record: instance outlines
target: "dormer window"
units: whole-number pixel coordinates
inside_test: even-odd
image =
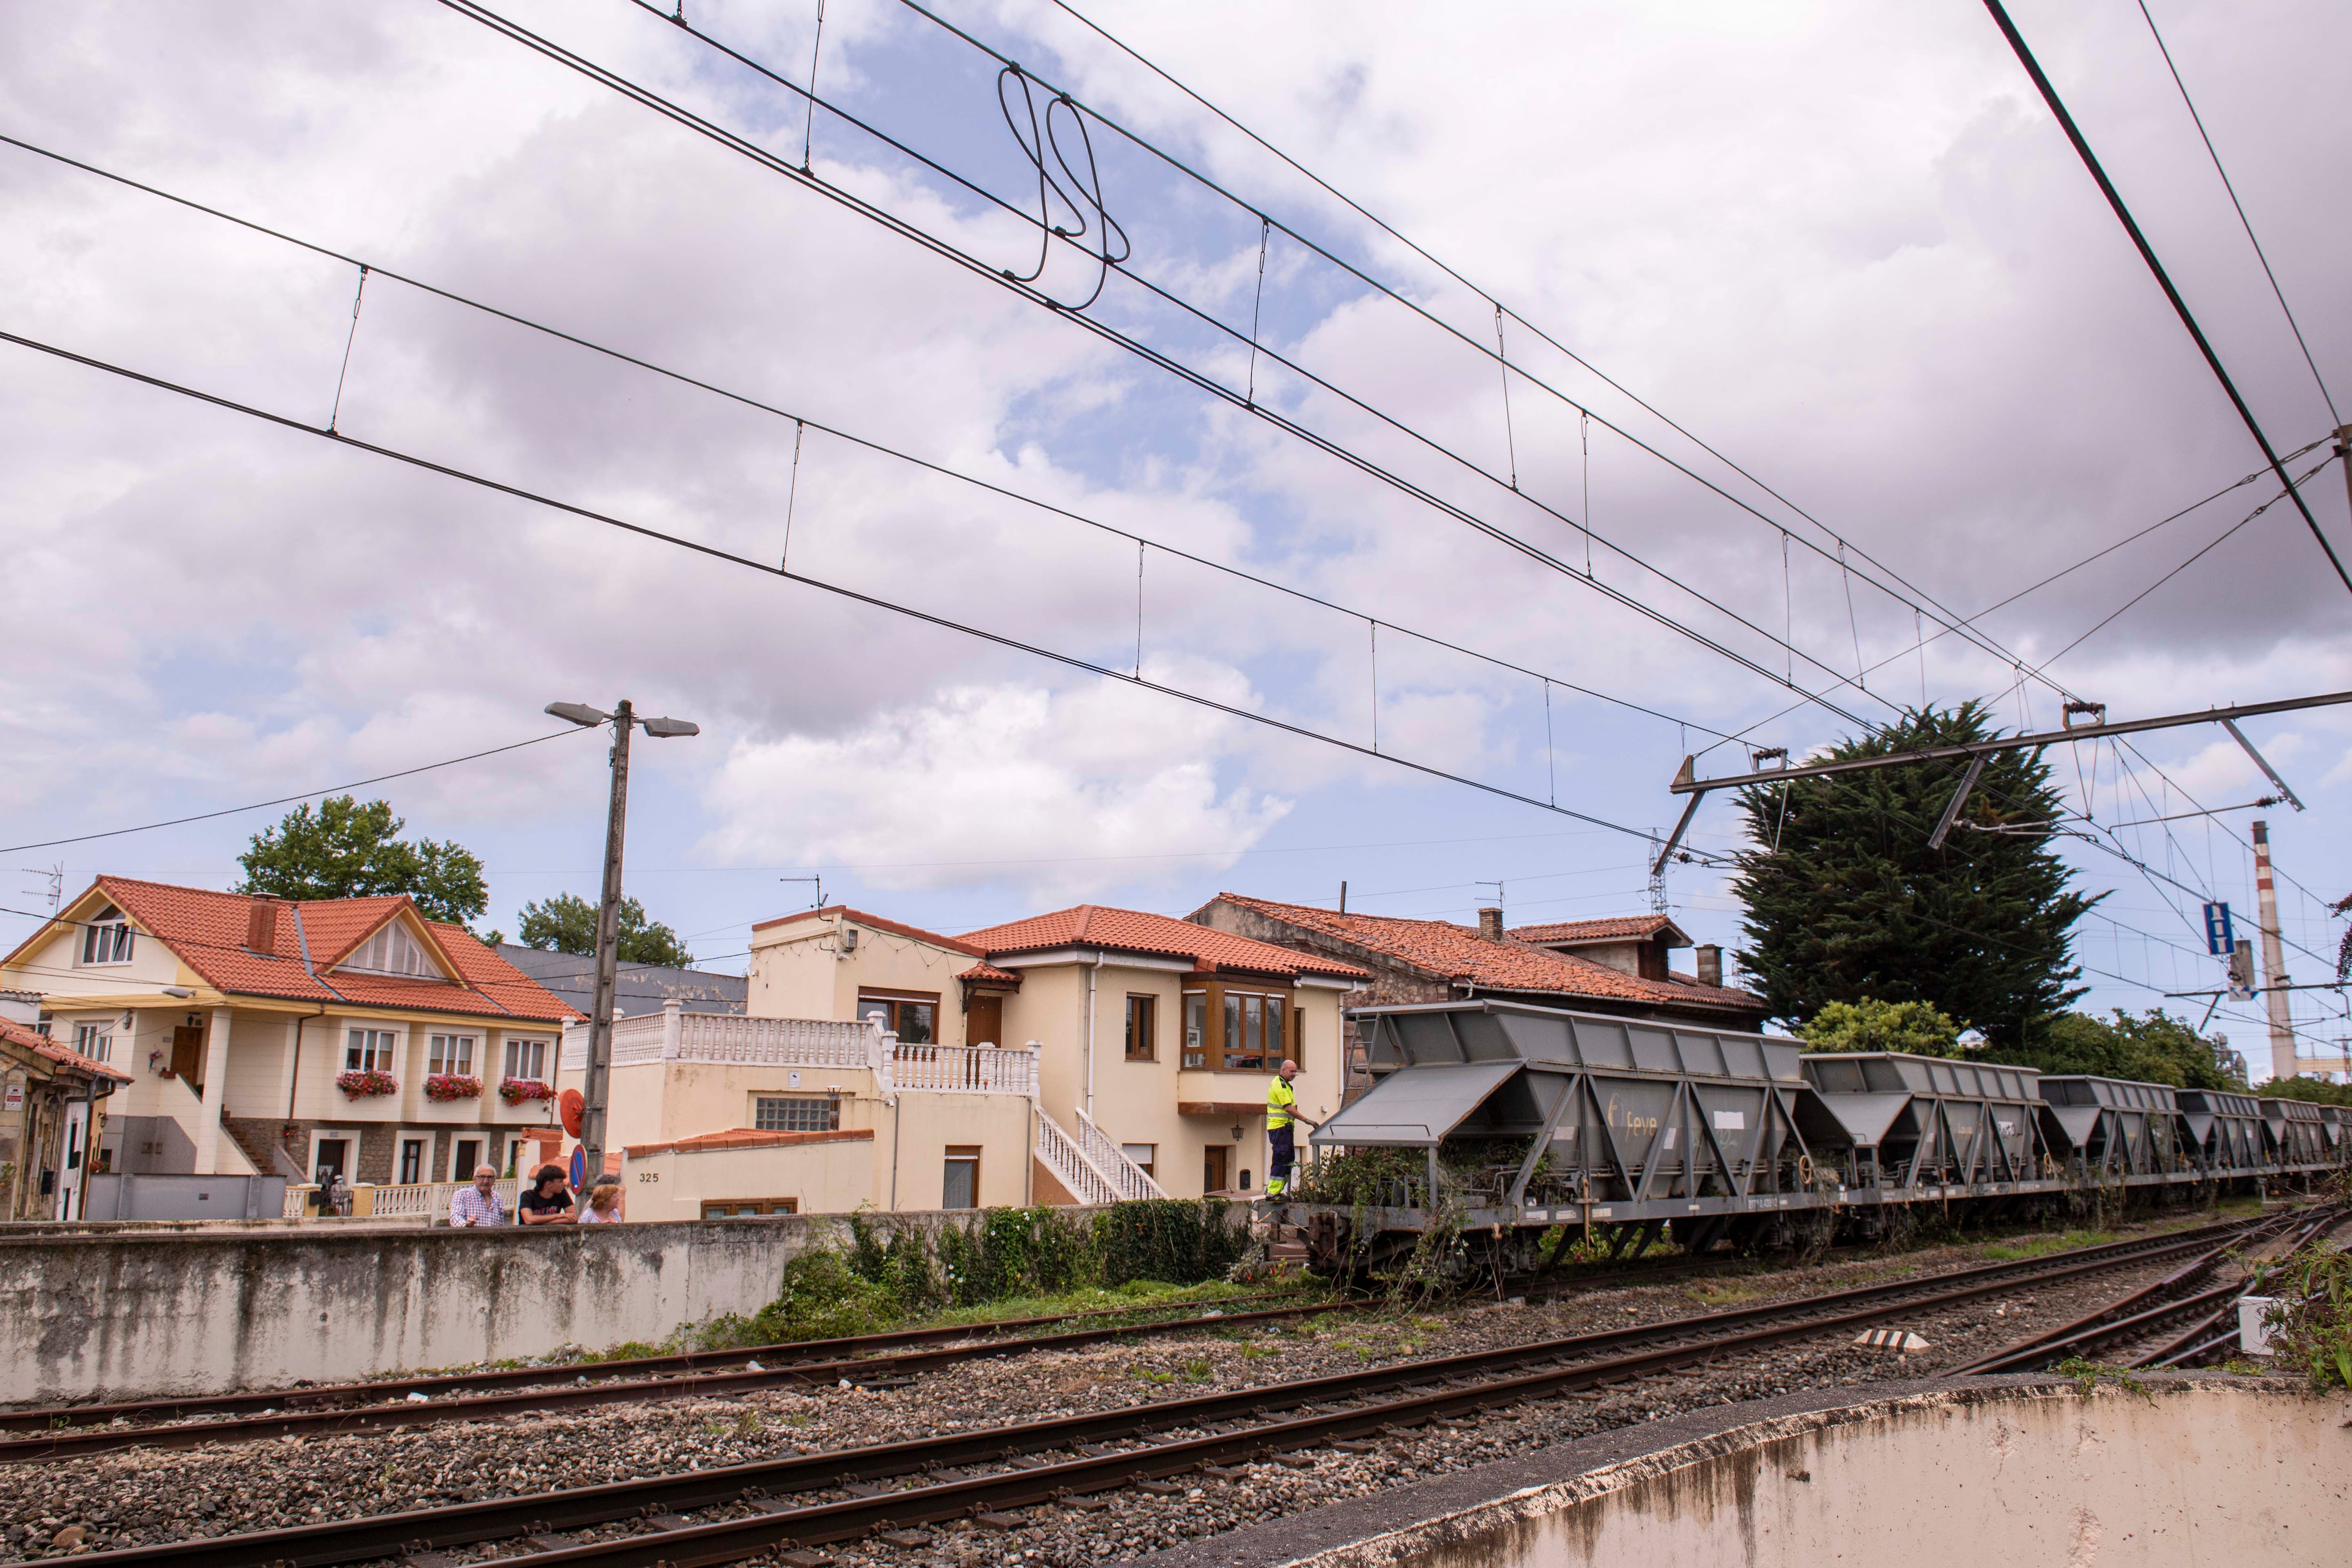
[[[120,965],[131,962],[134,944],[134,931],[118,909],[110,904],[92,918],[85,928],[80,961],[83,966]]]
[[[376,932],[337,968],[372,974],[441,981],[446,978],[406,927],[396,920]]]

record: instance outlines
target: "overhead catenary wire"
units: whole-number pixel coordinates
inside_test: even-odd
[[[2274,296],[2327,407],[2332,423],[2343,424],[2326,384],[2249,217],[2180,73],[2178,66],[2145,0],[2138,0],[2139,7],[2183,102],[2193,121]]]
[[[1155,365],[1208,394],[1243,409],[1379,481],[1552,570],[1580,575],[1541,548],[1261,402],[1253,407],[1245,394],[1084,312],[1065,305],[1020,276],[1014,275],[830,182],[777,158],[756,142],[722,127],[627,78],[515,23],[475,0],[439,0],[440,5],[778,173],[784,175]],[[1733,609],[1524,491],[1510,491],[1507,479],[1272,350],[1262,346],[1260,351],[1300,378],[1452,463],[1592,538],[1635,566],[1770,643],[1780,640]],[[825,110],[1038,232],[1045,245],[1060,239],[1094,259],[1075,237],[822,98]],[[1615,601],[1778,685],[1789,685],[1780,675],[1709,635],[1587,575],[1584,580]],[[1604,417],[1593,415],[1601,424],[1732,505],[1780,527],[1747,502]],[[1243,332],[1129,269],[1119,275],[1206,327],[1243,344]],[[694,38],[787,91],[803,95],[807,89],[690,24],[681,26]],[[1025,78],[1034,74],[945,22],[939,24]],[[1792,652],[1840,685],[1854,684],[1826,661],[1799,648]],[[1169,162],[1257,217],[1265,215],[1178,162]],[[1809,698],[1851,724],[1866,722],[1817,693]],[[1276,221],[1274,225],[1339,267],[1348,265]],[[1431,322],[1484,354],[1492,351],[1433,316]],[[1086,113],[1140,146],[1150,146],[1089,107]],[[631,0],[648,14],[671,20],[644,0]],[[1513,366],[1529,385],[1545,385],[1522,367]],[[1076,101],[1056,88],[1056,102]]]
[[[2352,591],[2352,577],[2302,497],[2257,420],[2058,93],[2000,0],[1984,0],[1986,6],[2104,195],[2282,485],[2348,593]]]
[[[564,730],[397,771],[278,798],[144,824],[1,847],[0,854],[83,842],[173,827],[324,797],[484,758],[590,731],[569,726]]]
[[[357,259],[325,246],[5,133],[0,133],[0,142],[334,261],[363,267],[376,276],[621,363],[794,423],[795,433],[784,531],[786,565],[793,521],[803,436],[811,430],[1038,511],[1111,535],[1226,576],[1353,618],[1370,620],[1372,613],[1158,540],[932,460],[550,325],[409,274]],[[1651,707],[1390,620],[1390,628],[1424,643],[1626,709],[1715,736],[1720,732],[1683,716]]]
[[[0,330],[0,340],[292,432],[299,433],[576,517],[806,587],[936,627],[1302,738],[1391,763],[1399,768],[1647,841],[1647,831],[1429,764],[1366,747],[1323,732],[1068,653],[740,555],[731,551],[401,450],[362,440],[286,415],[13,332]],[[1713,862],[1704,852],[1694,852],[1694,858]]]

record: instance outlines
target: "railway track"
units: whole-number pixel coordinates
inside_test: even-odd
[[[2139,1341],[2188,1319],[2196,1319],[2201,1329],[2234,1309],[2234,1301],[2248,1287],[2242,1279],[2181,1294],[2235,1249],[2287,1234],[2289,1254],[2342,1221],[2343,1214],[2333,1209],[2309,1216],[2273,1216],[2239,1238],[2196,1256],[2168,1275],[2079,1318],[1942,1375],[1947,1377],[2045,1370],[2067,1359]]]
[[[769,1459],[714,1469],[220,1538],[77,1554],[87,1563],[215,1568],[279,1563],[303,1568],[399,1558],[422,1568],[454,1550],[496,1542],[521,1544],[499,1561],[547,1568],[572,1563],[644,1568],[730,1562],[782,1549],[795,1568],[817,1568],[816,1545],[966,1516],[1009,1525],[1002,1511],[1055,1501],[1076,1509],[1103,1505],[1094,1495],[1121,1486],[1172,1490],[1166,1478],[1223,1464],[1347,1444],[1536,1399],[1578,1393],[1778,1344],[1845,1332],[2031,1286],[2207,1254],[2254,1227],[2225,1225],[1634,1327],[912,1441]],[[584,1542],[565,1533],[619,1523],[629,1532]]]
[[[1084,1321],[1161,1314],[1168,1324],[1131,1323],[1123,1332],[1215,1323],[1233,1307],[1283,1298],[1255,1294],[829,1338],[568,1364],[551,1364],[140,1401],[86,1404],[0,1411],[0,1432],[45,1432],[108,1425],[115,1420],[162,1421],[194,1416],[354,1406],[447,1394],[564,1383],[594,1382],[712,1372],[732,1367],[780,1367],[811,1362],[842,1362],[908,1346],[1005,1336],[1013,1348],[1025,1348],[1034,1338],[1026,1331]]]
[[[840,1354],[902,1337],[891,1334],[563,1367],[538,1367],[271,1392],[16,1411],[5,1416],[5,1428],[27,1435],[0,1441],[0,1465],[138,1447],[177,1448],[303,1436],[334,1436],[607,1404],[734,1396],[760,1389],[815,1383],[891,1387],[920,1372],[955,1364],[1047,1349],[1077,1348],[1115,1340],[1234,1325],[1279,1322],[1349,1310],[1346,1301],[1323,1301],[1244,1312],[1209,1312],[1179,1318],[869,1354]],[[906,1331],[917,1338],[971,1338],[981,1328]],[[177,1417],[257,1409],[260,1414],[217,1420]],[[772,1354],[780,1364],[771,1367],[761,1356]]]

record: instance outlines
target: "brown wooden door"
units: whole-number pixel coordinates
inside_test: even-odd
[[[1002,1038],[1003,998],[995,994],[977,994],[971,998],[966,1015],[967,1045],[992,1044],[1001,1046],[1004,1043]]]
[[[1212,1144],[1203,1147],[1203,1193],[1225,1191],[1229,1189],[1230,1151],[1224,1145]]]
[[[171,1068],[173,1074],[186,1081],[201,1091],[205,1029],[200,1026],[176,1026],[173,1031]]]

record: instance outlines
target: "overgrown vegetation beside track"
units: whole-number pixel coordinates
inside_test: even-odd
[[[969,1222],[946,1224],[934,1234],[860,1213],[847,1217],[845,1240],[813,1248],[786,1263],[776,1298],[754,1314],[726,1314],[683,1331],[669,1346],[622,1345],[602,1354],[601,1360],[674,1350],[710,1350],[872,1333],[914,1325],[971,1323],[1116,1308],[1184,1304],[1233,1293],[1226,1277],[1246,1251],[1247,1237],[1230,1223],[1226,1203],[1212,1199],[1131,1201],[1087,1214],[1048,1207],[979,1210]]]

